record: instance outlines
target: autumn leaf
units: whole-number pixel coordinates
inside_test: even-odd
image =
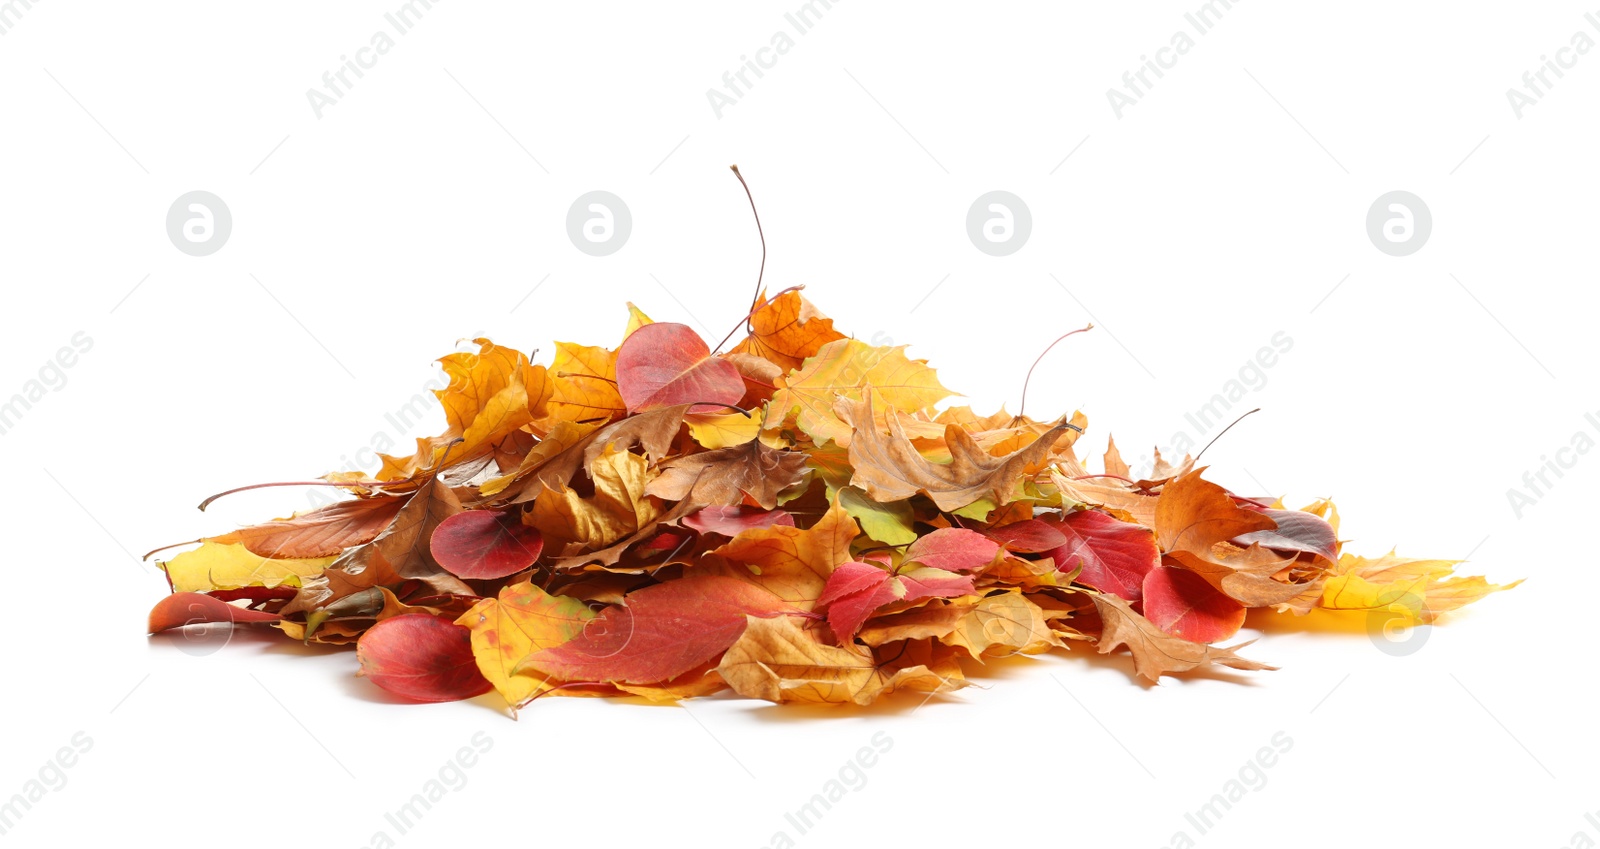
[[[780,494],[802,482],[805,477],[807,458],[803,452],[774,450],[757,440],[743,445],[695,453],[662,463],[660,474],[645,489],[649,495],[672,501],[689,499],[701,504],[733,506],[748,502],[767,510],[777,507]]]
[[[430,539],[430,552],[443,568],[459,577],[471,579],[487,579],[504,578],[531,567],[542,551],[543,541],[537,530],[522,523],[517,514],[474,509],[456,514],[447,518],[436,527]]]
[[[1160,566],[1151,570],[1144,578],[1142,588],[1143,613],[1150,622],[1170,635],[1195,642],[1210,643],[1226,639],[1236,634],[1245,621],[1246,608],[1211,585],[1198,575],[1185,569]]]
[[[727,564],[720,567],[708,567],[707,571],[732,575],[757,584],[800,610],[811,610],[835,568],[850,559],[850,545],[860,531],[856,523],[838,503],[834,502],[823,516],[809,528],[775,526],[744,531],[712,552]]]
[[[603,348],[556,342],[554,359],[548,371],[553,389],[548,408],[551,419],[583,423],[603,423],[628,413],[617,388],[616,353]]]
[[[911,603],[934,597],[950,598],[971,594],[974,590],[972,578],[934,567],[925,567],[903,571],[886,569],[869,563],[850,561],[839,565],[830,576],[816,605],[819,611],[826,611],[828,621],[841,643],[848,643],[864,621],[885,605],[896,602]]]
[[[598,425],[557,421],[541,440],[530,449],[513,472],[489,479],[479,486],[479,496],[516,503],[524,503],[535,500],[541,491],[565,486],[585,463],[586,452],[597,436]]]
[[[888,433],[879,433],[874,423],[873,396],[838,407],[850,420],[853,433],[847,452],[854,472],[851,482],[877,501],[893,501],[921,494],[929,496],[942,510],[955,510],[987,497],[1000,506],[1014,499],[1022,479],[1040,467],[1055,440],[1070,428],[1066,422],[1056,424],[1027,446],[1004,457],[994,457],[978,446],[964,429],[947,425],[945,435],[953,460],[948,464],[935,464],[922,457],[906,437],[897,419],[890,417]]]
[[[285,584],[297,587],[302,579],[318,576],[335,558],[285,559],[267,558],[254,553],[242,544],[203,542],[198,548],[176,555],[172,560],[161,563],[175,592],[201,592],[218,589],[230,589],[248,586],[274,587]]]
[[[566,643],[534,653],[524,666],[563,680],[647,684],[669,680],[717,657],[743,633],[746,615],[767,617],[796,612],[779,598],[747,582],[719,576],[700,576],[684,578],[631,592],[621,605],[609,607]]]
[[[951,572],[971,572],[980,570],[992,563],[1000,552],[999,544],[977,532],[961,528],[940,528],[920,537],[906,549],[903,562],[908,565],[913,563]]]
[[[1103,629],[1097,640],[1097,650],[1103,655],[1125,645],[1133,656],[1136,674],[1154,683],[1161,675],[1186,672],[1208,664],[1215,664],[1243,670],[1271,670],[1277,668],[1238,656],[1235,651],[1249,643],[1243,643],[1229,648],[1215,647],[1169,635],[1132,609],[1126,601],[1113,595],[1095,594],[1089,596],[1103,621]]]
[[[520,705],[535,695],[550,688],[548,676],[519,672],[526,660],[537,652],[558,646],[578,636],[597,613],[579,599],[549,595],[533,584],[525,582],[506,586],[496,597],[483,599],[456,620],[456,624],[467,628],[471,635],[471,648],[479,670],[512,706]]]
[[[718,667],[719,674],[740,695],[780,703],[869,705],[879,697],[901,689],[934,692],[952,691],[966,685],[958,665],[924,647],[927,662],[893,668],[881,667],[871,651],[863,647],[836,647],[821,642],[814,630],[808,630],[791,617],[767,619],[751,617],[743,634],[725,653]]]
[[[164,598],[153,607],[149,614],[148,633],[155,633],[192,624],[217,623],[259,623],[279,621],[282,617],[276,614],[231,604],[205,593],[178,592]]]
[[[704,448],[711,449],[723,448],[746,444],[758,438],[762,429],[763,415],[760,410],[753,410],[747,413],[736,412],[724,413],[703,413],[686,415],[685,419],[693,439]]]
[[[874,347],[854,339],[838,339],[824,345],[797,370],[783,380],[768,409],[765,427],[778,427],[794,413],[798,427],[818,445],[831,440],[844,447],[850,443],[852,426],[834,413],[839,400],[860,401],[868,390],[882,398],[885,405],[908,411],[922,410],[949,396],[950,392],[940,384],[934,371],[923,360],[910,360],[903,353],[904,347]]]
[[[1264,547],[1285,552],[1301,552],[1315,555],[1322,558],[1330,564],[1337,562],[1339,555],[1339,544],[1333,526],[1319,516],[1303,511],[1272,509],[1263,509],[1263,513],[1275,522],[1277,528],[1244,533],[1231,541],[1234,545],[1246,547],[1258,543]]]
[[[823,316],[797,291],[786,291],[771,299],[762,298],[750,317],[751,333],[733,349],[771,362],[784,372],[799,368],[807,358],[815,356],[824,344],[846,338],[834,328],[832,320]]]
[[[981,531],[984,535],[1005,547],[1008,551],[1018,553],[1036,553],[1049,552],[1067,544],[1068,538],[1064,533],[1048,522],[1038,519],[1031,518],[1020,521],[986,528]]]
[[[528,522],[548,540],[565,545],[568,554],[605,547],[645,526],[662,513],[661,505],[645,493],[650,477],[647,459],[637,454],[609,451],[596,459],[591,466],[594,496],[586,498],[570,487],[543,491],[534,503]]]
[[[838,502],[860,525],[863,532],[873,539],[891,546],[907,545],[917,540],[918,536],[914,528],[914,513],[908,500],[881,502],[867,496],[865,492],[857,488],[848,486],[838,489]]]
[[[695,404],[690,410],[697,412],[717,411],[719,407],[738,404],[745,392],[744,382],[737,368],[726,360],[711,357],[708,345],[688,326],[672,323],[657,323],[638,328],[617,351],[616,368],[618,390],[630,413],[683,404]]]
[[[1116,595],[1131,602],[1140,601],[1145,576],[1160,563],[1160,552],[1150,531],[1138,525],[1118,520],[1098,511],[1087,510],[1070,513],[1048,524],[1067,540],[1047,554],[1063,570],[1079,569],[1077,580],[1086,586]]]
[[[1401,558],[1392,551],[1383,557],[1371,559],[1349,554],[1343,555],[1323,586],[1320,607],[1334,610],[1388,610],[1417,622],[1431,623],[1441,615],[1483,598],[1491,593],[1515,587],[1521,580],[1503,585],[1493,584],[1478,576],[1450,577],[1459,561]]]
[[[940,642],[961,649],[974,659],[1021,654],[1036,654],[1060,645],[1060,641],[1048,626],[1043,610],[1022,592],[1008,591],[983,598],[963,615],[950,632],[940,637]]]
[[[702,533],[714,533],[731,538],[746,530],[779,526],[796,527],[792,514],[782,510],[770,510],[744,506],[711,505],[697,510],[683,518],[681,525]]]
[[[412,700],[435,702],[465,699],[487,692],[492,685],[479,671],[475,662],[469,629],[429,614],[417,612],[380,621],[362,636],[356,648],[361,669],[358,673],[389,692]]]
[[[382,496],[336,503],[286,519],[281,519],[208,538],[209,542],[241,545],[252,553],[264,558],[293,559],[311,559],[336,556],[348,548],[371,541],[389,526],[404,502],[403,497]]]

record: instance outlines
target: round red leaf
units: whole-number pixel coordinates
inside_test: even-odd
[[[438,702],[465,699],[487,692],[492,686],[479,670],[472,651],[470,631],[448,620],[424,613],[405,614],[380,621],[360,637],[357,647],[360,673],[388,692],[417,701]]]
[[[709,347],[692,329],[682,324],[659,322],[641,327],[628,336],[617,352],[616,369],[618,391],[631,413],[680,404],[696,404],[689,412],[709,412],[726,411],[725,405],[736,405],[745,395],[745,383],[737,367],[730,361],[712,357]]]
[[[1143,611],[1147,619],[1168,634],[1195,642],[1210,643],[1231,637],[1243,626],[1247,608],[1216,589],[1203,578],[1189,570],[1167,566],[1160,566],[1148,572],[1143,582]]]
[[[509,576],[532,566],[542,550],[542,537],[536,529],[523,524],[514,516],[491,510],[468,510],[446,518],[435,530],[430,541],[431,552],[440,565],[456,576],[471,579],[495,579]]]

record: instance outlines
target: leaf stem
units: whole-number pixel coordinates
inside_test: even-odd
[[[753,314],[760,299],[762,282],[764,278],[764,269],[767,256],[767,248],[764,237],[764,233],[750,188],[739,170],[738,166],[735,164],[730,167],[747,194],[755,220],[762,249],[762,255],[755,292],[753,296],[749,312],[745,318],[745,322],[747,333],[752,330],[749,320]],[[728,335],[716,347],[712,353],[719,351],[732,335],[734,331],[730,331]]]
[[[1218,440],[1242,420],[1252,414],[1259,412],[1261,408],[1258,407],[1241,415],[1237,418],[1213,438],[1195,457],[1194,462],[1197,464],[1201,456]]]
[[[351,488],[378,488],[415,483],[409,479],[390,481],[375,481],[341,482],[320,480],[275,482],[255,484],[236,488],[212,495],[200,503],[198,509],[204,511],[211,503],[225,496],[251,490],[273,487],[296,486],[327,486]]]
[[[1062,341],[1069,337],[1092,329],[1095,326],[1091,323],[1084,327],[1067,333],[1059,337],[1044,349],[1029,369],[1024,382],[1017,418],[1021,419],[1025,413],[1027,392],[1032,374],[1039,363],[1049,351]]]

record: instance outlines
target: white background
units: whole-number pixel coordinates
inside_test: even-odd
[[[1119,119],[1105,94],[1171,38],[1200,3],[836,5],[718,118],[705,93],[769,41],[798,3],[567,5],[439,2],[319,119],[305,94],[372,38],[399,1],[323,4],[41,2],[9,12],[0,45],[0,275],[6,295],[0,399],[21,390],[77,331],[94,341],[66,378],[6,431],[7,655],[0,799],[19,791],[80,730],[94,745],[3,837],[20,846],[161,833],[176,844],[364,846],[381,830],[405,846],[470,840],[767,846],[781,830],[800,845],[861,845],[870,838],[1163,846],[1183,830],[1200,845],[1277,845],[1284,841],[1566,846],[1581,831],[1598,840],[1590,671],[1595,455],[1583,456],[1518,516],[1506,493],[1581,432],[1597,440],[1594,344],[1595,115],[1600,55],[1584,55],[1519,119],[1505,94],[1581,30],[1600,40],[1581,3],[1455,7],[1239,3]],[[1431,630],[1416,651],[1392,657],[1361,628],[1307,633],[1304,622],[1251,618],[1263,638],[1244,652],[1283,669],[1136,684],[1127,659],[1071,653],[994,664],[956,696],[829,713],[722,697],[669,706],[545,698],[512,721],[483,699],[439,706],[396,705],[355,673],[354,655],[243,634],[211,654],[142,633],[147,610],[166,590],[144,550],[306,508],[303,489],[249,492],[195,513],[200,497],[244,483],[309,478],[354,461],[363,448],[440,430],[442,415],[400,434],[387,424],[459,338],[483,334],[547,358],[551,339],[615,345],[630,299],[656,319],[688,322],[714,342],[746,312],[761,252],[733,163],[751,180],[769,240],[768,287],[797,285],[848,334],[910,346],[979,409],[1015,408],[1024,373],[1052,338],[1094,320],[1038,366],[1027,411],[1040,418],[1081,407],[1092,425],[1080,446],[1096,456],[1113,431],[1131,460],[1171,438],[1279,330],[1294,345],[1236,411],[1262,406],[1206,454],[1214,479],[1239,491],[1337,499],[1349,551],[1460,558],[1493,581],[1528,580]],[[632,209],[633,237],[611,257],[581,254],[564,230],[568,205],[590,190],[614,191]],[[233,211],[232,238],[208,258],[179,253],[164,231],[168,206],[189,190],[214,191]],[[1007,258],[978,252],[964,231],[968,205],[991,189],[1017,193],[1032,210],[1032,238]],[[1432,238],[1408,258],[1380,253],[1364,229],[1368,206],[1389,190],[1414,191],[1432,209]],[[481,730],[493,748],[403,837],[385,820]],[[785,820],[880,731],[894,746],[808,834]],[[1185,821],[1281,730],[1294,746],[1207,835]]]

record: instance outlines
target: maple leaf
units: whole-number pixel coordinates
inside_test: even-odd
[[[579,422],[606,422],[628,412],[617,388],[616,353],[603,348],[556,342],[554,359],[549,369],[552,392],[548,405],[550,425],[556,420]]]
[[[846,338],[834,328],[832,320],[823,316],[797,291],[786,291],[769,300],[763,296],[750,316],[751,333],[731,350],[738,353],[748,354],[771,362],[783,373],[800,368],[804,360],[817,355],[824,344]]]
[[[819,445],[829,440],[846,447],[852,438],[852,426],[836,416],[836,402],[841,400],[860,401],[870,390],[896,409],[912,411],[922,410],[949,396],[950,392],[940,384],[934,371],[922,360],[910,360],[903,353],[904,347],[875,347],[854,339],[839,339],[825,344],[796,371],[784,378],[768,409],[765,427],[778,427],[793,413],[796,417],[796,426]]]
[[[457,462],[480,456],[492,450],[496,442],[544,415],[555,390],[544,367],[531,364],[525,355],[482,338],[474,340],[480,347],[477,353],[456,352],[438,360],[451,381],[447,386],[434,392],[443,407],[449,426],[444,434],[430,439],[417,439],[417,452],[408,458],[380,455],[382,466],[376,477],[380,480],[410,479],[436,467],[447,454]]]

